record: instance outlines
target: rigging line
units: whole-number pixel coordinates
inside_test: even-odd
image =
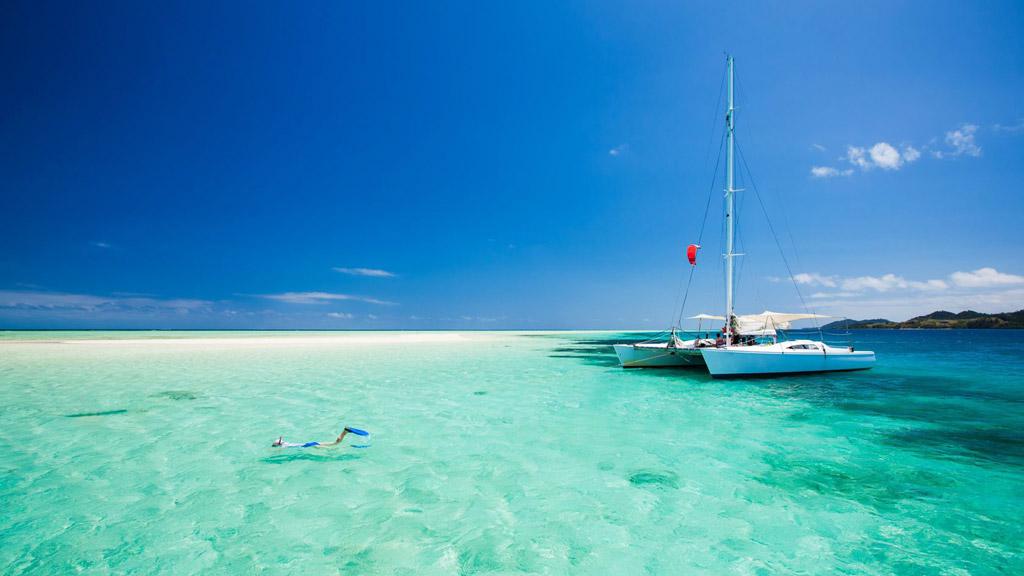
[[[715,183],[717,182],[718,170],[720,163],[725,140],[725,132],[723,131],[720,141],[719,153],[717,158],[712,181],[709,187],[708,195],[706,203],[700,231],[698,237],[698,244],[701,242],[705,229],[710,206],[713,195]]]
[[[725,131],[723,131],[720,141],[720,145],[712,180],[709,189],[700,231],[698,235],[697,244],[700,245],[705,230],[711,202],[714,192],[715,183],[717,182],[718,170],[720,163],[725,140]],[[677,319],[677,325],[681,325],[682,316],[685,310],[686,303],[688,299],[688,295],[692,282],[695,265],[691,265],[689,276],[685,293],[679,311]]]
[[[745,243],[745,233],[744,228],[741,224],[744,212],[744,205],[745,195],[740,195],[739,199],[734,208],[734,216],[735,220],[734,224],[736,236],[736,248],[738,253],[744,256],[740,258],[735,266],[735,273],[734,284],[742,287],[745,270],[745,263],[750,259],[746,257],[750,255],[753,249],[753,245],[749,245]],[[754,283],[754,296],[753,300],[756,304],[755,308],[762,309],[762,305],[758,290],[758,284]],[[743,189],[746,185],[746,178],[741,170],[737,175],[738,189]]]
[[[805,311],[813,313],[807,305],[805,300],[794,277],[790,266],[766,209],[751,172],[740,147],[737,142],[736,148],[742,163],[748,175],[750,182],[752,188],[768,224],[769,229],[778,248],[782,259],[803,307]],[[815,327],[821,335],[821,331],[816,318],[813,321]]]
[[[708,163],[719,112],[723,98],[727,69],[723,68],[718,95],[713,106],[710,134],[710,138],[707,144],[702,169],[706,170]],[[676,326],[681,327],[681,321],[687,297],[693,279],[693,265],[691,267],[682,304],[679,310]],[[722,148],[724,141],[724,130],[720,140],[719,151],[711,187],[713,190],[721,155]],[[676,309],[681,291],[683,275],[680,275],[672,310]],[[700,244],[706,222],[710,199],[710,194],[705,212],[697,244]]]
[[[674,313],[677,308],[681,294],[682,294],[683,280],[686,275],[682,268],[679,272],[677,286],[674,296],[672,307],[670,310],[670,314],[674,314]],[[692,265],[691,267],[690,274],[692,278]],[[687,290],[689,285],[689,282],[687,282]]]
[[[719,118],[719,111],[721,108],[722,97],[724,92],[725,81],[727,73],[727,69],[723,69],[718,96],[715,102],[712,113],[712,117],[710,135],[711,136],[707,144],[706,149],[705,156],[702,168],[706,170],[712,146],[715,131],[715,127]]]
[[[739,259],[739,273],[745,277],[746,270],[746,263],[756,261],[757,255],[757,234],[751,233],[748,237],[744,232],[738,237],[742,243],[739,251],[745,256]],[[752,293],[751,301],[755,303],[753,312],[769,309],[760,295],[761,282],[750,282],[745,284],[748,295]],[[739,205],[745,215],[745,204],[746,194],[741,194]],[[743,182],[744,188],[749,184],[747,175],[744,175]],[[739,226],[741,216],[737,215],[737,228],[743,229],[743,226]],[[756,272],[755,266],[752,273]],[[741,281],[737,278],[737,282]]]
[[[684,312],[689,290],[691,286],[694,273],[695,266],[691,265],[688,275],[685,292],[684,292],[682,304],[681,304],[675,325],[681,327],[682,325],[682,317]]]
[[[742,254],[745,252],[743,243],[744,233],[743,227],[739,225],[741,221],[743,198],[742,194],[738,200],[739,201],[735,201],[732,217],[734,222],[734,254]],[[741,277],[745,258],[740,258],[737,264],[734,260],[734,286],[741,285]],[[743,189],[744,183],[743,172],[735,174],[735,189]]]
[[[735,265],[735,274],[734,281],[735,285],[742,286],[742,282],[743,276],[745,259],[741,258],[738,264]],[[744,247],[742,242],[738,237],[737,239],[736,246],[740,253],[744,253]],[[734,302],[736,300],[734,297]]]
[[[635,344],[644,344],[657,342],[661,340],[661,336],[669,334],[671,332],[668,330],[664,330],[657,333],[652,337],[646,340],[640,341]]]
[[[736,240],[739,253],[744,255],[736,266],[736,284],[742,286],[742,280],[745,276],[746,269],[745,264],[756,251],[756,243],[745,244],[745,228],[741,225],[742,219],[742,214],[745,214],[745,195],[740,195],[735,211]],[[752,307],[756,310],[767,309],[760,297],[760,283],[754,282],[753,287],[753,296],[750,300],[756,304]],[[740,189],[744,189],[747,184],[748,176],[741,170],[737,175]],[[756,235],[749,238],[756,239]],[[750,294],[749,287],[746,294]]]

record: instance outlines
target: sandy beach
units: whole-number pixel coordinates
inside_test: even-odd
[[[46,344],[63,344],[77,346],[101,348],[115,348],[134,347],[188,350],[212,348],[219,349],[248,349],[289,347],[302,346],[345,347],[349,346],[465,343],[485,336],[453,332],[410,332],[350,333],[316,334],[293,333],[288,335],[260,335],[229,337],[215,336],[130,338],[64,338],[25,340],[0,340],[0,346],[20,346]]]

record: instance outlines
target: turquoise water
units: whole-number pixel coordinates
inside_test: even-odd
[[[858,332],[857,347],[877,350],[879,365],[870,372],[767,380],[714,381],[695,371],[623,371],[607,344],[624,336],[605,333],[469,333],[463,342],[382,342],[354,341],[324,342],[324,333],[0,333],[0,573],[275,574],[778,574],[1024,574],[1024,331]],[[363,450],[275,450],[272,439],[331,441],[345,423],[372,431],[373,447]],[[172,336],[177,342],[133,342]],[[277,339],[261,347],[262,335]],[[116,338],[99,344],[81,340]]]

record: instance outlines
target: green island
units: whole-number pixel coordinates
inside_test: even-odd
[[[990,329],[994,328],[1019,329],[1024,328],[1024,310],[1019,310],[1015,312],[988,314],[969,310],[958,313],[954,313],[946,311],[937,311],[926,315],[915,317],[903,322],[896,322],[885,319],[851,320],[840,320],[824,325],[822,329],[931,329]]]

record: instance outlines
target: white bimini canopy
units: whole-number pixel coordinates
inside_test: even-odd
[[[702,313],[697,315],[689,317],[686,319],[701,320],[716,320],[723,321],[726,319],[722,316],[716,316]]]
[[[759,314],[743,315],[737,316],[737,328],[739,333],[745,335],[768,336],[774,336],[777,329],[788,329],[793,321],[806,319],[829,318],[829,316],[805,313],[785,313],[766,311]]]

